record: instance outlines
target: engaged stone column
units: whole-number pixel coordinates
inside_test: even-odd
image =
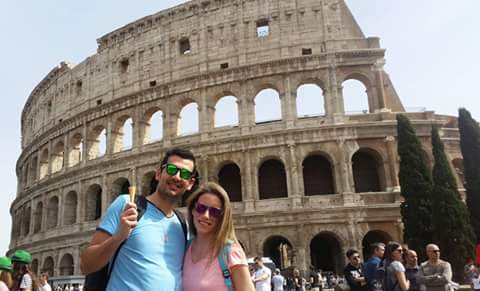
[[[397,161],[396,148],[395,137],[393,136],[386,136],[385,141],[387,149],[388,159],[388,163],[390,175],[389,183],[387,185],[387,191],[399,192],[400,191],[400,187],[397,172]]]
[[[291,79],[288,74],[284,79],[284,92],[280,93],[281,104],[282,114],[282,119],[286,121],[286,129],[293,128],[295,124],[297,108],[296,110],[296,92],[292,92],[291,83]]]
[[[376,82],[375,88],[376,86],[377,99],[378,109],[377,107],[375,111],[386,112],[384,111],[389,111],[386,107],[386,99],[385,95],[384,84],[383,72],[384,61],[382,60],[383,61],[378,61],[374,64],[375,84]]]

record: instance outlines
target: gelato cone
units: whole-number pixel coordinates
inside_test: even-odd
[[[131,186],[127,189],[129,190],[130,202],[133,203],[135,202],[136,188],[136,186]]]

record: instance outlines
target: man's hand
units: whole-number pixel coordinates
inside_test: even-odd
[[[128,202],[125,207],[125,208],[120,217],[120,225],[119,229],[116,234],[117,237],[122,241],[126,239],[130,234],[133,228],[137,225],[138,221],[137,222],[138,215],[137,208],[135,203]]]

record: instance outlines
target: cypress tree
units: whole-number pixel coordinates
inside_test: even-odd
[[[432,150],[434,158],[433,177],[433,190],[432,194],[433,200],[433,210],[434,240],[439,246],[442,251],[442,257],[451,263],[453,269],[457,279],[462,279],[463,271],[463,266],[468,259],[473,257],[475,245],[474,233],[470,224],[469,219],[468,211],[459,194],[455,178],[452,173],[448,160],[444,150],[444,146],[435,127],[432,127],[431,137],[432,139]]]
[[[425,258],[424,250],[427,243],[431,242],[433,236],[432,213],[432,183],[430,171],[425,160],[421,144],[416,135],[415,131],[407,117],[403,115],[397,115],[398,152],[400,159],[399,180],[401,188],[401,195],[405,198],[401,205],[401,213],[404,226],[404,241],[413,249],[417,250],[421,258]]]
[[[480,172],[479,168],[480,162],[480,129],[476,120],[472,118],[470,112],[463,108],[459,108],[459,119],[458,119],[460,135],[460,144],[463,158],[466,194],[466,202],[470,216],[470,221],[476,235],[476,240],[477,244],[480,244]]]

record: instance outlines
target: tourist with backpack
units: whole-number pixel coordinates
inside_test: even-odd
[[[187,229],[182,215],[174,210],[174,206],[181,200],[184,193],[192,189],[198,180],[198,176],[194,155],[188,150],[175,148],[167,151],[155,173],[155,178],[158,182],[155,192],[147,197],[137,195],[135,202],[130,201],[129,195],[121,195],[112,203],[103,217],[89,245],[81,255],[80,267],[83,273],[87,274],[85,285],[85,290],[135,291],[151,290],[182,291],[182,268],[187,239]]]
[[[384,287],[385,287],[384,291],[407,291],[410,287],[410,282],[406,279],[405,268],[402,263],[403,255],[403,250],[402,245],[396,242],[389,242],[385,248],[384,260],[384,264],[386,268],[386,281]]]
[[[183,291],[228,291],[239,290],[254,291],[245,254],[236,237],[233,224],[232,209],[228,195],[220,185],[210,182],[200,187],[188,200],[188,221],[194,236],[185,253],[183,272]]]
[[[368,290],[371,291],[375,291],[376,288],[373,285],[374,279],[374,275],[378,265],[379,265],[382,260],[384,256],[385,248],[385,244],[380,242],[375,243],[371,244],[370,249],[371,247],[371,255],[370,257],[365,264],[363,272],[365,276],[367,282]]]

